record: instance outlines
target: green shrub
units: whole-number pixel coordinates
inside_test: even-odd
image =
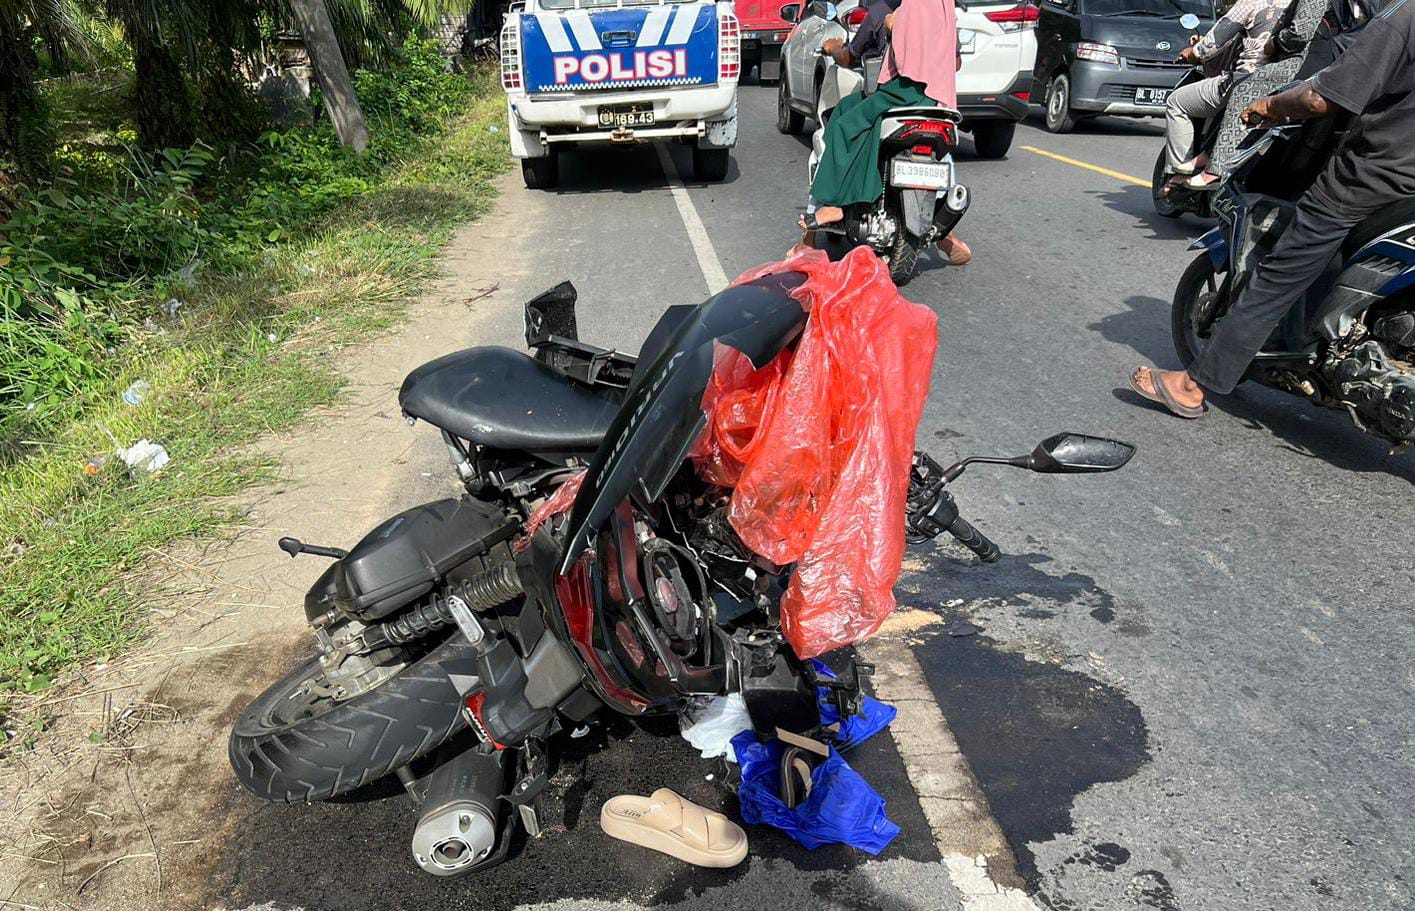
[[[470,102],[474,88],[466,77],[449,72],[435,41],[407,41],[398,60],[387,69],[354,73],[372,137],[368,155],[358,156],[341,147],[329,125],[266,133],[220,157],[201,142],[187,149],[168,149],[154,160],[127,144],[122,155],[60,151],[70,173],[23,197],[0,233],[0,463],[21,428],[31,436],[57,426],[82,409],[87,389],[112,377],[124,343],[141,329],[144,319],[159,316],[164,293],[198,279],[205,272],[232,273],[376,186],[383,173]]]

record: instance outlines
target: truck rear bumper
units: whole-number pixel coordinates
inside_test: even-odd
[[[632,103],[652,105],[656,122],[666,125],[674,122],[725,119],[733,105],[736,91],[735,81],[711,86],[654,91],[585,92],[538,95],[508,95],[514,129],[530,130],[535,129],[553,133],[601,129],[598,118],[599,106]]]
[[[737,135],[736,85],[728,84],[708,89],[679,90],[656,97],[644,98],[645,92],[599,93],[547,100],[543,96],[530,99],[523,95],[508,95],[508,113],[512,154],[518,158],[540,158],[551,154],[553,146],[589,142],[607,142],[625,144],[676,139],[692,140],[703,148],[730,148],[735,146]],[[600,105],[630,104],[652,104],[655,115],[654,125],[613,128],[600,124],[598,117]]]

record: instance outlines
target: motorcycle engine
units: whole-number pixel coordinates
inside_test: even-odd
[[[1362,342],[1346,353],[1333,367],[1333,376],[1341,400],[1352,406],[1362,421],[1380,433],[1398,441],[1415,439],[1415,377],[1408,364],[1393,362],[1382,342],[1373,339]],[[1373,325],[1373,334],[1405,353],[1404,349],[1415,340],[1415,317],[1402,313],[1380,319]]]

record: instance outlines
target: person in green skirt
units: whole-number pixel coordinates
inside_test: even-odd
[[[803,216],[799,225],[807,232],[802,244],[812,246],[813,231],[844,219],[843,207],[855,203],[872,203],[884,190],[878,159],[882,116],[895,107],[942,105],[956,109],[956,72],[959,61],[954,0],[903,0],[895,10],[882,18],[891,43],[877,90],[871,94],[856,93],[842,99],[835,108],[825,132],[824,151],[811,188],[814,218]],[[951,235],[940,242],[940,248],[955,265],[972,259],[965,244]],[[828,41],[824,49],[845,66],[853,61],[853,50]]]

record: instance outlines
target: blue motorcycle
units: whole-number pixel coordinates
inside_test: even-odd
[[[1245,378],[1300,396],[1319,406],[1347,410],[1359,428],[1387,438],[1400,450],[1415,439],[1415,201],[1413,197],[1372,215],[1355,227],[1324,273],[1286,317],[1250,367]],[[1211,204],[1220,223],[1190,248],[1203,251],[1181,276],[1172,303],[1172,331],[1176,353],[1188,368],[1262,260],[1291,221],[1298,199],[1320,172],[1339,139],[1339,125],[1330,121],[1275,127],[1249,137]]]

